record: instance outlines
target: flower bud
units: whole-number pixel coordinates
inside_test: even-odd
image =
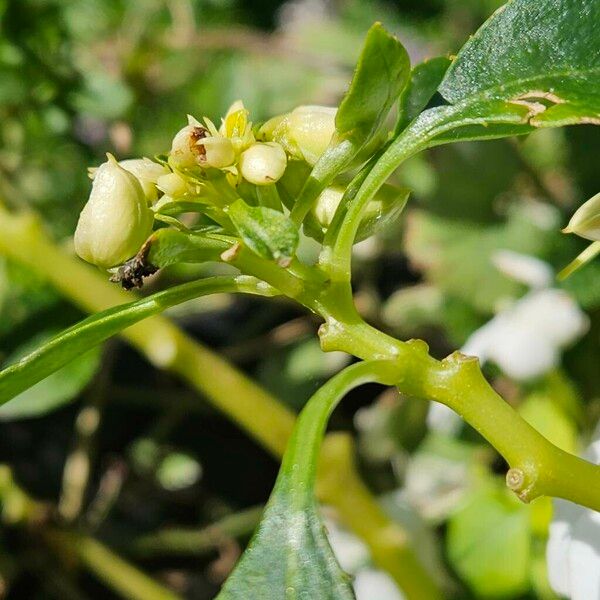
[[[232,165],[235,159],[235,154],[233,145],[230,139],[220,136],[206,137],[202,142],[204,150],[204,155],[201,159],[201,163],[211,167],[220,169]]]
[[[136,176],[140,183],[146,197],[149,203],[154,202],[157,198],[157,190],[156,185],[158,179],[169,171],[166,167],[147,158],[140,159],[131,159],[119,161],[119,165],[129,172]]]
[[[153,221],[153,213],[149,207],[140,183],[136,177],[118,164],[113,156],[108,155],[108,161],[101,165],[96,171],[89,200],[81,212],[75,234],[74,240],[76,253],[86,261],[104,268],[108,268],[122,263],[135,254],[151,232]]]
[[[600,193],[594,196],[582,205],[579,208],[572,216],[567,226],[563,231],[565,233],[573,233],[579,236],[592,241],[600,241]]]
[[[239,166],[242,176],[248,181],[256,185],[266,185],[274,183],[280,179],[286,169],[287,159],[285,152],[280,144],[273,142],[266,143],[256,143],[242,153],[239,160]]]
[[[321,227],[325,230],[331,223],[344,193],[344,188],[340,186],[332,186],[324,189],[317,199],[312,210],[314,216]]]
[[[308,105],[298,107],[286,115],[276,117],[266,122],[259,132],[267,139],[271,139],[280,143],[284,146],[287,152],[295,158],[304,160],[311,165],[314,165],[329,145],[335,132],[335,117],[338,109],[331,107]]]
[[[191,168],[200,165],[205,152],[204,147],[197,143],[208,135],[208,131],[195,119],[188,114],[188,125],[178,131],[173,139],[170,154],[170,158],[174,165],[179,168]]]
[[[157,186],[166,196],[177,197],[182,196],[187,193],[188,187],[185,179],[175,172],[170,172],[160,176],[157,181]]]

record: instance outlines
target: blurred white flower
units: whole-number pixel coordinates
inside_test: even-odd
[[[463,353],[479,357],[482,363],[490,360],[497,364],[506,374],[516,379],[525,380],[542,375],[559,364],[560,351],[581,336],[587,330],[589,323],[587,316],[566,292],[558,289],[544,289],[530,292],[514,304],[498,314],[491,320],[472,334],[462,349]]]
[[[354,577],[353,586],[357,600],[404,600],[404,597],[394,581],[385,573],[372,566],[369,549],[358,537],[338,525],[336,521],[332,518],[325,516],[325,523],[329,542],[340,565],[343,570]]]
[[[359,572],[356,577],[354,583],[354,589],[357,600],[403,600],[404,597],[391,577],[383,571],[371,568],[367,568]]]
[[[550,583],[555,592],[572,600],[600,600],[600,513],[557,498],[554,502],[554,517],[550,527],[547,551],[548,574]],[[587,450],[585,457],[592,462],[600,464],[600,423],[595,431],[595,440]]]
[[[534,289],[541,288],[545,288],[551,285],[553,277],[553,271],[549,264],[533,256],[523,254],[509,250],[499,250],[493,254],[491,259],[493,264],[498,270],[514,280],[525,284]]]

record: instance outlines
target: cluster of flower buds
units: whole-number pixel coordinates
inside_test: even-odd
[[[80,216],[75,236],[75,250],[85,260],[106,269],[122,264],[136,253],[152,231],[154,219],[166,207],[180,200],[202,199],[210,203],[223,189],[214,182],[222,181],[233,193],[243,181],[256,186],[267,186],[275,183],[283,176],[289,160],[303,161],[313,166],[330,143],[335,130],[335,108],[302,105],[289,113],[270,120],[255,135],[246,109],[241,101],[236,101],[228,110],[219,128],[206,116],[202,122],[188,115],[188,124],[175,134],[167,161],[154,161],[146,158],[117,161],[111,154],[101,167],[89,170],[93,183],[90,197]],[[320,200],[319,205],[339,203],[340,193],[335,193],[335,201]],[[220,198],[220,205],[227,201]]]

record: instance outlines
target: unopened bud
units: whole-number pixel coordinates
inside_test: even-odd
[[[201,142],[205,152],[201,158],[201,164],[220,169],[232,165],[235,159],[235,154],[233,145],[230,139],[221,136],[207,137]]]
[[[188,125],[178,131],[173,139],[170,154],[170,158],[175,167],[182,168],[190,168],[198,166],[201,162],[205,153],[204,146],[197,143],[208,135],[208,130],[195,119],[188,114]]]
[[[108,268],[122,263],[135,254],[151,232],[153,221],[153,214],[148,204],[139,180],[131,173],[119,165],[113,156],[108,155],[108,161],[101,165],[96,171],[89,200],[81,212],[74,238],[75,248],[78,255],[86,261],[104,268]]]
[[[594,196],[582,205],[579,208],[572,216],[566,228],[562,229],[564,233],[573,233],[583,238],[594,241],[600,241],[600,193]]]
[[[332,186],[326,188],[321,193],[317,199],[312,210],[314,216],[321,227],[325,229],[330,225],[344,193],[344,188],[340,186]]]
[[[177,172],[172,172],[160,176],[157,181],[157,187],[166,195],[172,197],[177,197],[182,196],[187,193],[188,187],[185,180]]]
[[[280,179],[286,169],[287,159],[285,152],[280,144],[273,142],[257,143],[253,145],[241,154],[239,162],[239,166],[242,176],[248,181],[256,185],[268,185],[274,183]]]
[[[157,190],[156,185],[159,178],[170,171],[166,167],[147,158],[140,159],[131,159],[119,161],[119,165],[129,172],[136,176],[140,183],[148,202],[153,203],[157,198]]]
[[[282,144],[290,155],[298,159],[304,160],[313,166],[328,147],[335,132],[335,117],[337,112],[337,108],[322,106],[308,105],[298,107],[286,115],[276,117],[266,122],[260,131],[264,138],[273,140]]]

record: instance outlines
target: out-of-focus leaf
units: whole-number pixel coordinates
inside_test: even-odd
[[[73,401],[83,389],[87,386],[99,367],[101,354],[98,347],[82,354],[64,366],[36,384],[14,397],[12,402],[0,406],[0,420],[12,420],[37,417],[42,416]],[[8,359],[8,363],[15,363],[48,340],[52,334],[46,333],[37,336],[22,347]]]
[[[54,290],[25,268],[0,256],[0,337],[7,335],[17,326],[40,311],[50,307],[58,301],[58,296]]]
[[[250,249],[260,256],[277,262],[283,266],[288,265],[295,253],[299,240],[299,232],[291,220],[281,212],[269,208],[248,206],[241,198],[229,206],[227,213],[243,241]]]
[[[497,250],[506,249],[536,256],[544,255],[555,232],[554,217],[549,213],[540,219],[528,209],[522,210],[513,209],[505,223],[486,226],[478,226],[460,221],[440,218],[417,210],[410,215],[405,242],[407,252],[413,266],[425,273],[426,279],[440,288],[443,292],[464,300],[483,313],[490,313],[494,311],[499,301],[519,295],[523,290],[522,285],[507,277],[493,266],[492,257]]]
[[[489,598],[517,597],[526,592],[530,586],[529,577],[531,562],[531,548],[529,514],[529,508],[511,496],[503,489],[499,490],[492,488],[473,495],[466,506],[453,515],[449,522],[447,542],[448,557],[454,568],[478,597]]]

